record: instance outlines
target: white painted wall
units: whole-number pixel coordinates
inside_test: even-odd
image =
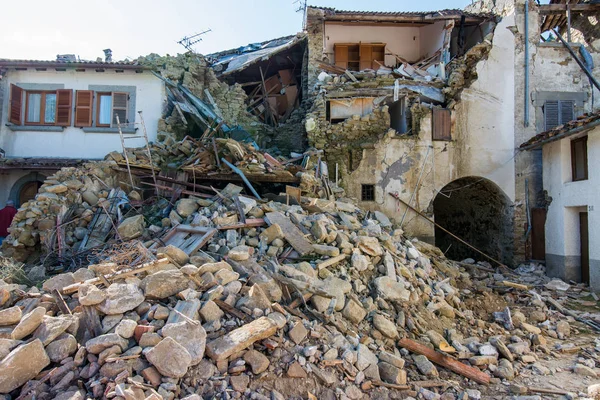
[[[334,43],[357,43],[362,42],[367,43],[374,42],[385,43],[388,50],[411,62],[417,61],[427,54],[431,54],[441,47],[443,40],[443,31],[444,21],[421,27],[399,26],[367,26],[352,24],[343,25],[336,23],[326,22],[324,36],[324,52],[330,60],[334,62]],[[385,65],[395,65],[397,62],[395,57],[387,54],[385,60]]]
[[[119,73],[109,69],[101,73],[91,69],[81,72],[70,70],[59,72],[53,70],[39,71],[32,69],[21,71],[10,69],[4,76],[0,84],[5,85],[2,119],[0,123],[0,147],[5,150],[7,157],[49,157],[102,159],[108,153],[122,148],[118,133],[85,133],[81,128],[69,127],[62,132],[33,131],[12,131],[7,127],[9,102],[9,87],[11,83],[56,84],[64,84],[64,89],[87,90],[89,85],[105,85],[136,86],[136,111],[135,120],[138,133],[142,133],[138,111],[142,111],[150,142],[156,140],[158,121],[161,116],[165,95],[163,82],[148,71],[141,73],[129,70]],[[129,147],[138,147],[145,144],[144,139],[131,139],[125,144]]]
[[[600,126],[587,133],[588,163],[588,180],[571,182],[571,147],[570,143],[576,136],[543,145],[543,180],[544,188],[552,198],[548,211],[545,229],[546,235],[546,254],[562,256],[580,256],[579,221],[578,213],[587,209],[588,215],[590,252],[589,256],[590,260],[600,260],[600,201]],[[600,290],[600,271],[593,271],[594,263],[590,262],[590,286],[596,290]]]

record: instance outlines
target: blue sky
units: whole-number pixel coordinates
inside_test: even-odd
[[[302,29],[302,14],[295,11],[299,4],[293,4],[292,0],[59,0],[30,0],[26,1],[3,2],[2,9],[3,21],[0,30],[0,58],[53,59],[59,54],[77,54],[83,59],[93,60],[103,56],[102,49],[109,48],[113,49],[113,59],[135,58],[153,52],[163,55],[184,52],[184,48],[176,42],[183,37],[209,29],[213,30],[203,36],[204,40],[195,45],[195,51],[206,54],[296,33]],[[348,10],[389,11],[427,11],[448,8],[465,8],[472,0],[421,0],[417,1],[395,0],[312,0],[308,4]]]

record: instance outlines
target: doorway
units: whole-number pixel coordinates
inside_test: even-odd
[[[19,206],[30,200],[34,199],[36,194],[43,183],[39,181],[33,181],[27,183],[23,185],[19,193],[19,197],[18,204]]]
[[[580,230],[580,243],[581,265],[581,281],[589,285],[590,278],[589,267],[589,240],[588,217],[588,212],[579,212]]]

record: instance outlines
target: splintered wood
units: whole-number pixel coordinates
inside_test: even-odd
[[[280,212],[271,212],[266,214],[266,219],[269,225],[278,224],[282,230],[285,238],[290,245],[302,256],[309,254],[313,252],[313,246],[304,236],[302,232],[291,222],[291,220]]]
[[[189,255],[198,250],[208,243],[209,240],[213,237],[217,230],[213,228],[199,227],[195,227],[188,225],[177,225],[161,239],[165,246],[171,245],[180,249]]]

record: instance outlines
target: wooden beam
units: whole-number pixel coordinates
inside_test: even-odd
[[[398,341],[398,345],[414,353],[423,355],[433,362],[456,373],[466,377],[478,383],[486,385],[490,383],[490,376],[478,369],[465,364],[451,357],[447,356],[421,344],[407,338],[403,338]]]
[[[581,3],[583,4],[573,4],[569,6],[568,4],[546,4],[538,6],[539,12],[540,15],[544,15],[561,14],[565,13],[570,6],[571,12],[588,13],[595,13],[600,12],[600,4]]]

